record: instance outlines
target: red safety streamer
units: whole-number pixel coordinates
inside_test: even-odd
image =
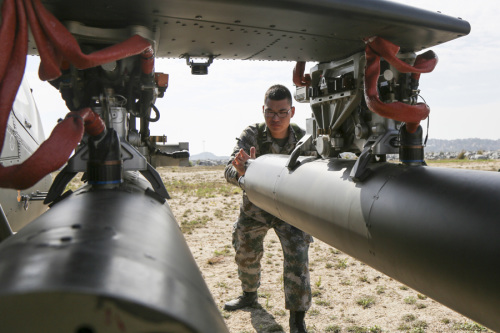
[[[21,164],[0,169],[0,187],[23,189],[28,188],[34,185],[47,174],[46,170],[50,170],[56,167],[56,170],[65,164],[72,152],[81,140],[85,131],[91,135],[96,135],[101,133],[105,128],[104,123],[100,117],[88,107],[81,110],[68,113],[65,119],[54,127],[49,139],[42,143],[32,156],[31,156]],[[54,143],[57,143],[57,152],[54,151]]]
[[[2,23],[0,29],[0,45],[2,45],[2,52],[0,52],[0,82],[3,80],[7,67],[9,61],[13,50],[17,20],[16,10],[15,8],[16,4],[11,0],[5,0],[2,6]]]
[[[91,54],[84,54],[73,36],[52,14],[45,9],[39,0],[4,0],[2,6],[2,23],[0,29],[0,44],[3,48],[0,58],[0,143],[4,142],[8,118],[25,70],[28,41],[28,20],[41,60],[39,75],[42,80],[51,80],[61,76],[61,68],[67,68],[69,63],[80,69],[84,69],[143,53],[143,70],[151,74],[154,66],[154,54],[150,43],[142,37],[136,35],[123,42],[95,52]],[[105,128],[103,121],[91,109],[87,108],[76,112],[70,112],[66,118],[54,128],[50,136],[37,150],[33,155],[21,164],[7,167],[0,166],[0,187],[23,189],[29,188],[45,176],[63,166],[80,141],[85,131],[92,136],[100,134]]]
[[[0,85],[0,142],[3,146],[9,115],[18,89],[22,79],[26,63],[28,36],[27,24],[22,0],[5,0],[2,7],[2,26],[0,29],[1,32],[12,36],[1,36],[0,39],[12,40],[11,49],[5,49],[6,56],[0,57],[0,68],[4,68],[4,73],[1,78]],[[12,15],[15,19],[8,19]],[[10,25],[5,28],[4,24]]]
[[[415,105],[410,105],[400,102],[384,103],[380,100],[378,95],[377,84],[380,73],[380,57],[382,57],[398,70],[403,73],[413,73],[413,78],[418,79],[421,73],[427,73],[432,71],[436,66],[438,59],[433,51],[428,51],[420,55],[418,55],[413,66],[406,63],[399,59],[396,55],[399,51],[399,47],[384,39],[379,37],[372,37],[366,40],[366,46],[365,51],[366,57],[365,78],[364,91],[366,103],[369,109],[381,116],[399,121],[406,122],[406,128],[408,132],[413,133],[417,130],[420,122],[428,117],[430,110],[427,104],[423,103],[419,103]]]
[[[297,62],[294,68],[293,73],[293,82],[297,87],[308,86],[311,84],[311,78],[309,74],[304,75],[305,67],[306,62]]]
[[[66,28],[48,11],[43,6],[39,0],[32,0],[33,6],[28,9],[30,26],[39,32],[33,33],[37,46],[44,43],[47,47],[42,48],[39,52],[42,59],[46,58],[52,61],[43,62],[43,66],[40,69],[41,80],[51,80],[61,75],[60,69],[63,59],[74,65],[77,69],[84,69],[93,67],[134,55],[140,54],[144,52],[152,55],[152,48],[150,43],[142,37],[135,35],[123,42],[92,53],[88,55],[82,52],[76,40]],[[42,57],[42,49],[45,55]],[[31,0],[24,0],[28,2]]]

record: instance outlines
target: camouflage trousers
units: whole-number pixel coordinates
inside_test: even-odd
[[[243,291],[250,292],[256,291],[260,285],[261,267],[260,261],[263,255],[263,240],[269,229],[273,228],[280,240],[284,256],[284,271],[283,275],[285,298],[285,308],[294,311],[307,311],[311,303],[311,296],[310,279],[308,265],[308,253],[309,245],[312,241],[312,237],[308,234],[287,223],[274,217],[263,223],[242,213],[233,227],[233,246],[236,252],[235,258],[238,268],[238,276],[241,281]]]

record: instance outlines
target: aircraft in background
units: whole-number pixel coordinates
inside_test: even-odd
[[[26,160],[40,145],[45,139],[44,133],[39,112],[37,108],[34,100],[27,80],[23,79],[13,105],[8,121],[7,130],[3,146],[0,157],[0,162],[3,166],[7,166],[19,164]],[[43,202],[52,182],[52,176],[48,174],[33,186],[25,190],[5,189],[0,190],[0,199],[2,220],[0,229],[2,230],[0,240],[17,231],[37,217],[45,211],[48,207]]]

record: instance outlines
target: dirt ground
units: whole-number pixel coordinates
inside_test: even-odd
[[[186,240],[218,307],[231,333],[258,332],[289,332],[288,313],[285,309],[282,280],[282,254],[280,244],[275,233],[271,230],[265,238],[265,252],[262,262],[262,279],[259,291],[259,306],[232,312],[223,311],[223,304],[241,293],[231,242],[231,228],[238,216],[241,190],[225,182],[222,167],[167,167],[158,169],[172,197],[168,202],[179,224],[184,231]],[[309,332],[408,332],[412,333],[429,332],[491,332],[474,322],[322,242],[316,239],[310,247],[310,269],[313,297],[312,306],[305,317]],[[469,168],[496,171],[500,168],[500,160],[491,162],[430,163],[434,166]]]
[[[438,167],[456,168],[465,169],[475,170],[490,171],[498,172],[500,169],[500,160],[495,160],[473,161],[465,160],[449,162],[445,160],[438,161],[428,161],[429,166]]]

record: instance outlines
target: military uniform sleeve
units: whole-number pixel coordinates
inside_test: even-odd
[[[234,185],[239,186],[238,181],[238,173],[232,164],[233,161],[240,150],[240,149],[244,149],[247,154],[250,154],[250,149],[252,146],[257,147],[258,123],[247,127],[241,134],[239,138],[236,138],[237,142],[234,148],[229,161],[225,168],[224,174],[227,181],[228,182]]]

